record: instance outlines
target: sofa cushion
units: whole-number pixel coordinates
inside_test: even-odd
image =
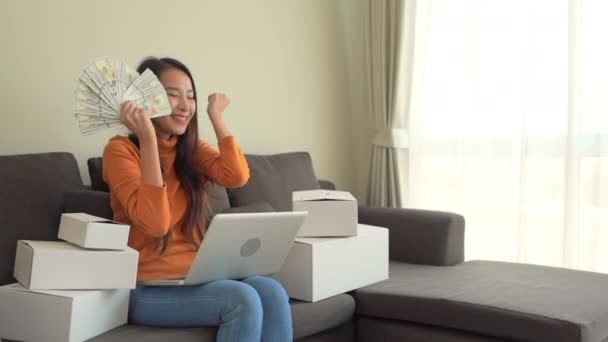
[[[57,235],[63,201],[64,192],[84,190],[77,163],[73,155],[69,153],[43,153],[22,155],[0,156],[0,227],[1,231],[0,246],[0,285],[13,282],[13,271],[17,240],[23,239],[36,240],[57,240]]]
[[[110,197],[109,193],[101,191],[83,190],[85,191],[76,191],[66,192],[64,195],[64,205],[62,213],[79,213],[81,212],[108,219],[113,219],[113,212],[110,205]]]
[[[215,340],[217,329],[204,327],[198,328],[162,328],[134,325],[128,324],[114,329],[110,331],[86,341],[89,342],[164,342],[168,341],[183,342],[203,342],[207,341],[211,342]]]
[[[532,265],[486,261],[471,261],[456,266],[444,267],[390,262],[390,279],[353,292],[357,303],[357,314],[372,317],[406,321],[444,327],[507,339],[526,341],[564,341],[599,342],[608,339],[608,275],[588,272]]]
[[[230,205],[226,188],[220,185],[208,181],[208,185],[209,197],[208,197],[210,208],[212,213],[220,213],[229,208],[230,208]]]
[[[103,158],[101,157],[88,158],[87,163],[88,169],[91,182],[91,189],[93,190],[100,191],[109,192],[109,187],[105,182],[103,178]]]
[[[354,299],[348,294],[342,294],[314,303],[310,303],[298,301],[291,301],[291,308],[294,331],[294,339],[300,339],[344,324],[353,318],[355,307]],[[136,342],[143,341],[150,342],[173,341],[188,342],[215,341],[217,329],[209,327],[205,328],[175,328],[158,328],[130,325],[126,325],[110,331],[88,341],[91,342]]]
[[[273,155],[246,155],[250,171],[250,178],[247,184],[241,188],[229,190],[229,197],[231,206],[236,207],[263,201],[270,203],[276,211],[292,211],[292,191],[319,189],[319,183],[315,174],[310,156],[307,152],[293,152]]]
[[[494,337],[481,335],[468,332],[459,331],[454,329],[447,329],[440,327],[402,321],[379,318],[374,318],[358,315],[356,318],[356,334],[358,342],[395,341],[429,341],[452,342],[513,342],[515,341]]]
[[[355,302],[352,296],[345,294],[341,294],[323,300],[312,303],[295,300],[291,300],[291,308],[294,331],[294,338],[300,338],[312,335],[340,325],[351,320],[355,311]]]
[[[234,207],[226,208],[222,213],[232,214],[233,213],[249,213],[270,212],[274,212],[273,207],[269,203],[265,202],[260,202],[258,203],[254,203],[247,205],[238,207]]]

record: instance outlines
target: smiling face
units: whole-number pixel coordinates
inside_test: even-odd
[[[174,135],[182,135],[195,114],[196,110],[196,102],[194,98],[194,92],[191,80],[186,73],[179,69],[175,68],[171,68],[162,72],[159,79],[166,91],[172,111],[171,115],[156,118],[152,120],[155,127],[157,136],[163,139],[168,139]]]

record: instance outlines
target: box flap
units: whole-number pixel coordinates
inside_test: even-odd
[[[128,226],[126,224],[111,220],[105,218],[99,217],[85,213],[63,213],[62,216],[64,216],[72,218],[80,221],[87,222],[103,223],[112,224],[123,225]]]
[[[18,241],[36,250],[51,251],[67,251],[76,250],[80,251],[84,249],[75,245],[71,244],[67,242],[59,241],[45,241],[23,240]]]
[[[31,281],[33,263],[34,251],[32,247],[27,244],[27,241],[18,240],[16,253],[13,271],[13,277],[23,284],[28,287]]]
[[[90,290],[31,290],[24,287],[18,283],[8,284],[9,285],[0,286],[0,289],[14,290],[15,291],[26,292],[59,297],[73,298],[86,295],[92,291]]]
[[[350,192],[319,189],[320,190],[293,191],[292,196],[293,201],[308,201],[331,200],[356,201],[356,199],[349,193]]]
[[[357,224],[357,235],[353,236],[335,237],[298,237],[294,240],[296,243],[300,243],[310,245],[330,244],[335,242],[341,239],[352,239],[364,237],[376,234],[381,230],[387,231],[389,229],[382,227],[374,226],[362,224]]]
[[[18,241],[22,243],[29,246],[36,251],[53,252],[65,253],[66,252],[91,253],[132,253],[137,254],[140,253],[130,247],[120,250],[114,250],[98,249],[84,248],[65,241],[44,241],[22,240]]]
[[[294,240],[295,242],[309,245],[313,245],[326,244],[333,243],[338,239],[347,239],[352,238],[357,236],[348,236],[346,237],[299,237]]]

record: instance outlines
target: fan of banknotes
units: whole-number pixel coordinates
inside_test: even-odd
[[[74,109],[81,133],[85,136],[120,124],[120,108],[123,103],[130,100],[134,101],[137,106],[146,110],[152,118],[171,114],[170,105],[164,88],[154,73],[147,69],[140,75],[137,71],[120,60],[108,57],[103,57],[96,59],[85,65],[80,75],[75,92],[75,98]]]

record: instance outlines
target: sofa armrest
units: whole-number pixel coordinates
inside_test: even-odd
[[[454,265],[464,261],[464,233],[465,221],[463,216],[453,213],[426,210],[412,209],[378,208],[359,206],[359,223],[385,227],[389,229],[389,256],[391,260],[412,263],[443,266]]]
[[[318,181],[320,188],[320,189],[329,190],[336,190],[336,187],[334,183],[330,181],[321,179],[318,180]]]

